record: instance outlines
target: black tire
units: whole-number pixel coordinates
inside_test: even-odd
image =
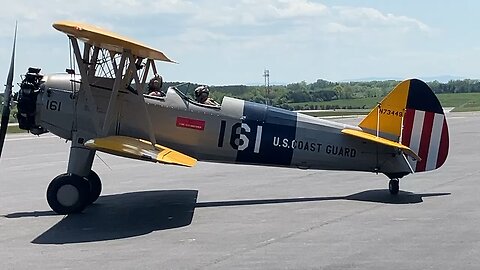
[[[53,211],[59,214],[65,214],[78,213],[84,210],[88,203],[90,192],[90,187],[85,178],[71,174],[61,174],[52,180],[47,189],[47,201]]]
[[[102,184],[99,176],[92,170],[91,170],[89,174],[86,178],[88,181],[90,188],[89,204],[91,204],[95,202],[99,197],[101,193],[102,189]]]
[[[389,188],[390,194],[395,195],[397,195],[399,192],[399,180],[397,179],[391,179],[389,182]]]

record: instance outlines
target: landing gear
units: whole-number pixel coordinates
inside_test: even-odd
[[[86,178],[89,184],[90,188],[90,194],[89,198],[88,203],[91,204],[96,201],[101,193],[102,189],[102,184],[100,179],[98,175],[92,170],[91,170],[89,174]]]
[[[88,201],[90,197],[90,186],[88,182],[85,178],[72,174],[65,173],[67,174],[62,174],[53,179],[49,185],[47,191],[47,200],[52,210],[60,214],[68,214],[81,212],[88,205]]]
[[[397,195],[399,192],[399,179],[397,178],[392,178],[389,182],[389,188],[390,194],[395,195]]]
[[[86,177],[81,177],[77,175],[69,173],[62,174],[53,179],[49,185],[47,191],[47,200],[52,210],[60,214],[65,214],[78,213],[84,210],[89,205],[97,200],[102,190],[102,185],[99,176],[94,171],[90,171],[90,174]]]

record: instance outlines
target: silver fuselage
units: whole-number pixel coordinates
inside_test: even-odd
[[[102,78],[95,78],[91,83],[95,109],[84,91],[80,91],[80,77],[66,74],[44,76],[44,83],[37,100],[37,121],[42,127],[63,138],[72,140],[72,131],[79,132],[84,140],[111,135],[122,135],[149,140],[149,130],[148,119],[150,119],[157,143],[171,148],[204,161],[290,167],[309,169],[348,170],[408,174],[410,171],[403,155],[394,148],[381,145],[340,133],[343,128],[360,129],[357,127],[325,120],[290,111],[228,97],[224,98],[220,107],[211,107],[196,103],[172,88],[168,89],[164,98],[144,96],[145,105],[137,103],[138,96],[126,89],[120,89],[115,107],[115,116],[105,132],[100,132],[99,128],[103,127],[112,89],[113,80]]]

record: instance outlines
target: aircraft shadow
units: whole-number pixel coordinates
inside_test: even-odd
[[[59,215],[55,212],[50,210],[51,211],[41,211],[25,212],[21,212],[11,213],[3,216],[6,218],[14,218],[33,217],[38,217],[51,216],[55,216]]]
[[[195,208],[259,205],[308,202],[340,200],[344,200],[391,204],[413,204],[423,202],[423,198],[451,195],[448,193],[428,193],[418,194],[401,190],[397,196],[391,196],[387,190],[369,190],[345,196],[284,198],[272,199],[217,201],[197,202],[198,190],[167,190],[165,191],[146,191],[111,195],[101,196],[96,203],[89,207],[81,214],[68,215],[52,227],[34,239],[31,243],[38,244],[64,244],[112,240],[144,235],[154,231],[171,229],[191,225]],[[35,211],[31,212],[21,212],[8,214],[3,217],[7,218],[37,217],[59,215],[52,211]]]
[[[159,230],[164,230],[186,226],[192,222],[198,190],[169,190],[167,191],[147,191],[103,196],[99,198],[97,202],[86,209],[80,214],[69,215],[33,240],[33,244],[63,244],[112,240],[144,235]]]
[[[389,204],[414,204],[423,202],[423,198],[432,197],[444,196],[451,195],[451,193],[416,193],[405,191],[399,191],[398,195],[392,196],[388,190],[368,190],[345,197],[345,200],[359,201]]]
[[[285,203],[307,202],[339,200],[345,200],[369,202],[389,204],[414,204],[423,202],[423,198],[449,195],[452,193],[430,193],[420,194],[404,191],[399,191],[399,194],[395,196],[391,195],[388,190],[369,190],[345,196],[317,197],[304,197],[296,198],[274,199],[248,200],[220,201],[204,202],[196,203],[196,208],[209,207],[239,206],[250,205],[276,204]]]

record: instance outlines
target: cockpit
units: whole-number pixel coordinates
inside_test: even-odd
[[[187,106],[192,105],[200,107],[212,109],[217,110],[221,110],[221,104],[217,105],[213,105],[205,104],[198,102],[193,98],[183,92],[179,90],[179,86],[181,86],[184,84],[177,86],[169,86],[164,96],[148,95],[144,93],[144,98],[152,100],[157,100],[163,102],[167,102],[173,105],[176,104],[180,105],[183,104]]]

